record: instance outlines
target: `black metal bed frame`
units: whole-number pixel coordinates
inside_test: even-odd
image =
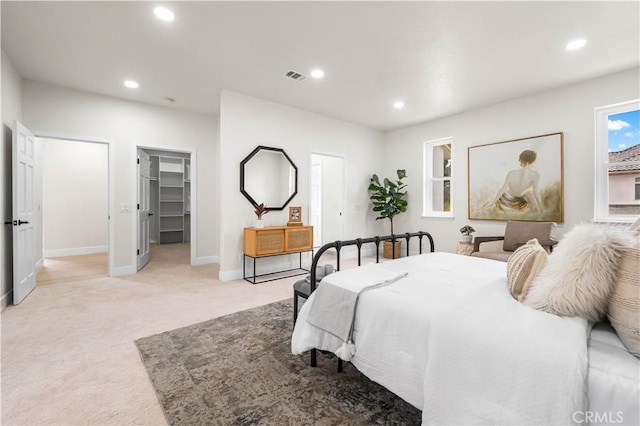
[[[361,266],[361,249],[364,244],[374,243],[376,248],[376,263],[380,263],[380,243],[384,241],[392,241],[392,258],[395,258],[395,242],[403,239],[407,241],[406,248],[406,255],[410,256],[410,246],[409,242],[411,238],[418,237],[419,241],[419,254],[422,254],[422,238],[427,237],[430,244],[430,253],[435,251],[433,238],[428,232],[420,231],[419,232],[400,234],[392,234],[384,236],[378,236],[367,238],[359,238],[351,240],[336,241],[325,244],[314,255],[310,270],[310,294],[314,292],[316,288],[316,267],[322,255],[328,250],[334,248],[336,251],[336,271],[340,271],[340,251],[343,247],[350,246],[357,246],[358,256],[358,266]],[[311,367],[317,367],[317,349],[311,349]],[[339,360],[338,371],[342,371],[342,360]]]

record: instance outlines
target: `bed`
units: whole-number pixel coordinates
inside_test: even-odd
[[[423,424],[640,424],[639,408],[640,392],[640,360],[628,353],[611,328],[601,323],[593,327],[584,319],[560,317],[535,310],[514,300],[506,286],[506,262],[435,252],[350,269],[324,277],[320,287],[347,286],[365,277],[402,276],[387,285],[359,294],[352,332],[356,352],[346,357],[360,372],[423,411]],[[292,353],[298,354],[317,349],[340,353],[345,341],[333,334],[307,322],[318,292],[314,292],[301,309],[292,336]]]

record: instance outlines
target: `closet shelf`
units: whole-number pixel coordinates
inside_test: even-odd
[[[182,229],[162,229],[160,230],[161,234],[163,232],[181,232],[184,230]]]
[[[168,217],[166,218],[175,217],[181,217],[184,215],[182,214],[161,214],[160,216],[161,218]]]
[[[160,202],[173,203],[181,203],[184,201],[182,200],[160,200]]]

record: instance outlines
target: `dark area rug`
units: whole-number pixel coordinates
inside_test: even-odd
[[[290,353],[290,339],[292,328],[292,301],[288,300],[248,310],[137,340],[136,344],[170,425],[251,425],[255,424],[290,425],[420,425],[421,412],[381,386],[368,379],[347,362],[343,373],[337,373],[337,359],[332,355],[319,353],[317,368],[309,367],[309,355],[295,356]]]

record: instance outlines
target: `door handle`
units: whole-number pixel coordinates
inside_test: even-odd
[[[29,221],[26,221],[18,220],[18,225],[27,224],[29,224]]]
[[[155,215],[152,213],[147,214],[150,216],[151,216]]]
[[[5,221],[4,224],[6,225],[10,225],[14,223],[14,221]]]

